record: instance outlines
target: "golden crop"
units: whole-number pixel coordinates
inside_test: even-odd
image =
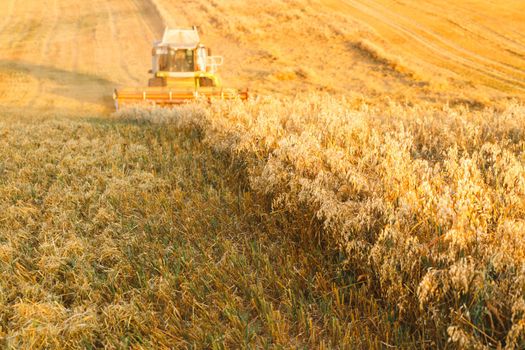
[[[303,231],[282,213],[269,211],[257,193],[249,190],[242,162],[215,151],[202,141],[202,133],[196,128],[181,125],[143,123],[109,118],[90,118],[50,113],[36,116],[7,109],[0,111],[0,348],[5,349],[132,349],[317,348],[379,348],[385,344],[420,344],[421,338],[389,320],[389,315],[362,287],[363,281],[354,279],[339,269],[341,258],[312,242],[302,240]]]
[[[466,109],[393,106],[385,109],[378,109],[327,96],[312,95],[300,98],[280,100],[264,98],[245,103],[214,103],[210,107],[196,105],[173,110],[141,109],[122,111],[118,116],[198,130],[211,148],[240,160],[246,169],[251,190],[258,195],[271,200],[271,211],[283,213],[291,221],[292,229],[282,231],[303,232],[302,241],[317,240],[344,253],[343,270],[364,280],[370,293],[380,298],[395,320],[426,333],[423,338],[446,339],[459,348],[480,348],[505,346],[510,349],[525,347],[525,245],[525,189],[524,146],[525,107],[512,102],[503,110],[470,111]]]
[[[377,348],[395,346],[406,348],[479,348],[492,347],[523,348],[525,327],[524,212],[525,192],[523,106],[512,102],[503,110],[480,110],[394,105],[378,108],[328,96],[311,95],[290,99],[262,98],[245,102],[198,103],[174,109],[128,109],[110,118],[75,118],[54,115],[28,116],[4,110],[0,122],[0,345],[4,348]]]

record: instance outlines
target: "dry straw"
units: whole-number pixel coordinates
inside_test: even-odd
[[[380,348],[385,344],[418,345],[423,337],[392,321],[363,287],[364,279],[356,280],[339,269],[341,258],[312,242],[296,238],[309,235],[279,210],[270,212],[257,193],[250,191],[242,162],[223,155],[203,141],[202,123],[206,116],[196,107],[187,107],[172,121],[170,113],[155,112],[156,116],[165,118],[161,124],[110,118],[85,118],[42,113],[34,114],[0,110],[0,349],[170,349],[309,348],[329,349]]]
[[[322,226],[304,240],[316,239],[339,248],[347,256],[343,267],[367,282],[370,290],[393,310],[396,319],[460,347],[479,348],[505,346],[510,349],[525,346],[525,264],[525,173],[523,153],[525,145],[525,107],[512,102],[503,110],[486,110],[474,112],[464,109],[392,106],[381,110],[328,96],[311,96],[282,100],[263,98],[246,102],[216,102],[210,106],[197,104],[172,110],[152,109],[134,109],[121,112],[119,116],[156,123],[167,123],[199,131],[212,148],[239,158],[244,162],[252,191],[272,199],[272,210],[286,212],[305,233],[318,222]]]

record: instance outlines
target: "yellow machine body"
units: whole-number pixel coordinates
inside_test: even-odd
[[[245,100],[249,97],[247,90],[241,91],[231,88],[224,88],[217,74],[217,69],[222,63],[222,56],[210,56],[210,52],[200,41],[197,29],[194,27],[190,29],[166,29],[162,40],[154,43],[152,53],[152,67],[150,71],[152,75],[146,88],[134,87],[115,89],[114,94],[115,105],[117,110],[123,106],[140,104],[165,106],[181,104],[199,98],[204,98],[209,100],[218,99],[238,99]]]

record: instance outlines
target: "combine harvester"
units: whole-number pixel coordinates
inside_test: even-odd
[[[114,98],[116,110],[127,105],[147,105],[170,106],[189,102],[199,98],[206,98],[210,101],[214,99],[238,99],[245,100],[249,97],[247,90],[241,91],[235,89],[222,87],[221,81],[217,74],[217,69],[223,62],[223,56],[211,56],[211,52],[201,43],[197,28],[194,27],[190,29],[184,28],[170,29],[166,28],[162,40],[154,42],[152,53],[152,69],[148,72],[154,76],[149,79],[148,88],[129,88],[115,89],[113,98]]]

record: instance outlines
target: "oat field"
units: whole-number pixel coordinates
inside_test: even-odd
[[[147,0],[39,1],[1,0],[0,15],[0,349],[415,349],[525,349],[525,35],[525,8],[522,1],[508,1],[274,0],[257,3],[235,0]],[[173,109],[134,107],[114,113],[111,95],[114,87],[147,83],[152,41],[160,36],[165,25],[198,25],[205,43],[226,59],[221,74],[226,86],[251,88],[253,98],[246,102],[200,101]]]

